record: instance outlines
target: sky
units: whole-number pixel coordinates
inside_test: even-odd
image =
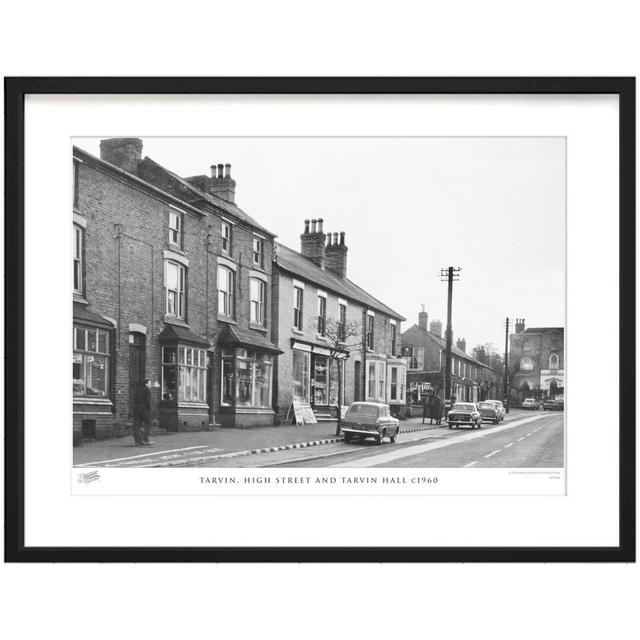
[[[439,280],[440,268],[461,267],[460,280],[454,284],[452,320],[454,339],[465,338],[468,352],[477,344],[494,343],[500,351],[504,348],[504,318],[524,318],[527,326],[565,326],[565,239],[566,197],[565,138],[500,138],[301,138],[144,138],[142,153],[181,176],[210,174],[210,164],[231,163],[231,175],[236,181],[236,204],[277,236],[278,241],[299,251],[305,219],[323,218],[325,232],[344,231],[348,252],[347,277],[405,317],[404,330],[416,322],[423,303],[431,321],[438,319],[446,325],[447,285]],[[99,138],[75,138],[74,144],[99,157]]]

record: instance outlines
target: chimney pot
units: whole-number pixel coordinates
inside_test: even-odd
[[[220,163],[217,165],[218,169],[218,174],[217,176],[219,179],[223,177],[223,169],[224,165],[221,163]]]
[[[323,231],[323,218],[319,218],[321,219],[318,219],[318,233],[322,233]]]
[[[226,165],[225,163],[225,176],[226,178],[230,178],[231,176],[231,164],[227,163]]]
[[[216,178],[216,165],[214,164],[213,163],[210,167],[211,173],[211,178],[214,179]]]
[[[340,245],[344,246],[345,242],[345,232],[340,232]]]
[[[309,227],[310,221],[311,220],[307,219],[304,221],[305,225],[304,234],[308,234],[309,232]]]
[[[336,245],[338,244],[338,234],[339,233],[335,232],[333,234],[333,244]]]
[[[311,222],[311,233],[314,234],[316,233],[317,220],[316,219],[312,219]]]

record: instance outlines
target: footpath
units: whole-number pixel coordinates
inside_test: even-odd
[[[73,448],[73,466],[114,466],[121,467],[150,466],[156,461],[160,464],[170,464],[185,457],[194,458],[231,457],[328,444],[341,441],[343,436],[336,436],[336,421],[328,421],[313,424],[247,428],[225,428],[217,427],[207,431],[159,433],[152,436],[152,445],[145,447],[136,447],[132,436],[87,442]],[[446,425],[430,425],[428,420],[422,425],[422,417],[413,417],[400,422],[400,433],[439,428]]]

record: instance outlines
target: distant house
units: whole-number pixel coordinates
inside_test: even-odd
[[[407,363],[407,382],[410,393],[414,393],[417,400],[420,391],[427,389],[444,399],[444,390],[446,343],[442,336],[442,324],[439,320],[428,325],[428,314],[422,310],[418,316],[418,324],[411,327],[402,334],[403,355]],[[452,346],[451,377],[452,396],[459,401],[478,401],[492,398],[498,400],[501,396],[497,375],[493,369],[466,353],[466,344],[464,340],[458,340],[456,346]]]
[[[347,279],[347,249],[344,233],[325,234],[321,220],[305,221],[300,253],[276,242],[273,270],[273,316],[271,340],[283,352],[275,362],[274,408],[282,419],[293,402],[309,403],[319,415],[328,414],[332,406],[348,404],[355,400],[368,400],[389,403],[396,414],[402,413],[405,404],[406,366],[400,355],[400,340],[402,316]],[[340,344],[333,344],[328,330],[330,326],[356,328],[350,335],[345,335]],[[332,352],[344,358],[343,383],[339,384],[337,358],[331,356]],[[342,387],[342,397],[337,396]]]
[[[509,383],[512,397],[519,401],[527,397],[533,397],[537,399],[553,398],[564,393],[564,327],[539,327],[525,329],[525,320],[516,320],[515,333],[510,335],[510,344],[509,363],[510,379]]]

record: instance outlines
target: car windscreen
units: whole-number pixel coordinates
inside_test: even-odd
[[[378,413],[378,407],[369,405],[352,405],[348,411],[349,415],[356,416],[360,416],[377,417]]]
[[[454,403],[452,410],[468,411],[472,411],[475,409],[474,405],[470,404],[460,404],[456,403],[455,405]]]
[[[481,409],[491,409],[491,410],[495,409],[495,406],[491,403],[481,403],[477,406]]]

